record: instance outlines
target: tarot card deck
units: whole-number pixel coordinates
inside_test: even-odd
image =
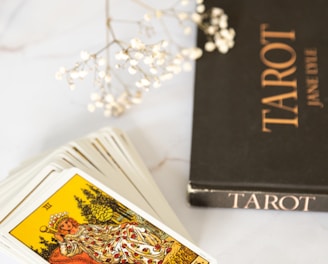
[[[0,183],[0,248],[23,263],[130,263],[215,263],[215,261],[192,243],[184,227],[168,204],[137,152],[126,135],[118,129],[106,128],[71,142],[47,154],[23,163]]]

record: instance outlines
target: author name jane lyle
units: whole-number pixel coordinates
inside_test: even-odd
[[[260,24],[260,42],[262,46],[260,53],[260,60],[264,67],[261,76],[261,87],[265,93],[261,101],[263,106],[262,113],[262,132],[271,132],[276,125],[290,126],[298,128],[299,124],[298,88],[298,84],[296,76],[297,72],[297,54],[295,49],[292,44],[296,39],[296,35],[295,30],[286,31],[282,31],[271,29],[269,24]],[[304,48],[304,59],[307,106],[323,108],[324,106],[320,99],[318,69],[318,52],[316,48]]]

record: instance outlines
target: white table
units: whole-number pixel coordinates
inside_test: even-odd
[[[0,136],[0,156],[1,160],[0,177],[5,178],[8,172],[22,161],[59,146],[69,141],[105,126],[121,127],[129,135],[173,209],[184,224],[194,240],[199,246],[217,259],[219,263],[232,264],[264,264],[289,263],[305,264],[312,263],[321,264],[328,263],[328,213],[316,213],[197,208],[189,206],[186,197],[186,192],[190,163],[193,84],[193,72],[180,74],[157,90],[147,93],[142,104],[134,107],[121,118],[105,118],[100,111],[92,114],[86,111],[89,93],[92,89],[82,82],[73,93],[65,83],[57,81],[53,76],[59,67],[72,65],[77,59],[81,50],[95,51],[104,45],[104,1],[69,0],[45,1],[37,0],[1,0],[0,5],[0,116],[1,123]],[[135,10],[127,7],[132,2],[121,0],[111,4],[116,16],[120,12],[135,14]],[[3,264],[17,262],[0,252],[0,259]]]

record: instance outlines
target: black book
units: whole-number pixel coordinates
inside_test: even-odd
[[[190,177],[188,189],[190,205],[231,208],[315,211],[328,211],[328,29],[328,2],[324,0],[219,0],[206,0],[205,4],[207,8],[218,6],[224,9],[229,18],[229,25],[236,30],[235,45],[226,55],[215,52],[205,52],[196,65],[192,146]],[[206,39],[204,33],[198,32],[198,46],[204,46]]]

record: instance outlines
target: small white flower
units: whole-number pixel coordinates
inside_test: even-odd
[[[144,15],[144,20],[148,22],[151,20],[151,15],[147,13]]]
[[[164,40],[161,42],[161,46],[164,48],[166,48],[169,44],[170,43],[166,40]]]
[[[90,105],[89,103],[87,107],[89,112],[94,112],[96,108],[95,105],[90,103]]]
[[[108,73],[105,77],[105,81],[106,83],[110,83],[111,81],[111,75],[109,74]]]
[[[163,15],[163,11],[159,10],[156,10],[155,13],[157,18],[161,18]]]
[[[161,49],[161,44],[155,44],[157,45],[153,45],[152,50],[152,52],[157,53],[159,53]]]
[[[233,48],[233,47],[235,43],[233,40],[227,40],[227,44],[229,48],[229,49]]]
[[[231,39],[230,32],[228,29],[224,28],[225,29],[221,29],[220,32],[221,36],[224,38],[226,38]]]
[[[223,12],[224,14],[223,9],[217,7],[213,7],[212,10],[212,16],[219,16],[223,14]]]
[[[154,59],[150,56],[148,56],[143,59],[145,60],[143,60],[146,65],[153,63]]]
[[[181,68],[180,66],[176,65],[168,65],[166,68],[166,69],[168,72],[172,72],[172,73],[176,74],[180,73],[182,69]]]
[[[171,73],[166,73],[160,76],[160,80],[164,81],[169,80],[173,78],[173,74]]]
[[[58,72],[62,74],[66,73],[66,68],[64,67],[60,67]]]
[[[142,85],[141,81],[136,81],[138,82],[135,82],[136,87],[141,88],[144,86]]]
[[[235,36],[235,30],[232,28],[229,29],[229,34],[228,39],[233,40]]]
[[[91,93],[90,98],[92,101],[96,101],[100,99],[100,95],[97,93]]]
[[[215,18],[211,18],[210,23],[214,26],[219,26],[220,24],[220,18],[218,17],[213,17]]]
[[[95,104],[96,108],[103,108],[104,104],[102,101],[96,101]]]
[[[185,35],[190,35],[192,31],[192,28],[188,26],[186,27],[185,27],[183,31]]]
[[[226,28],[228,27],[228,23],[227,21],[228,19],[227,14],[226,16],[225,14],[221,16],[220,19],[219,24],[220,28]]]
[[[102,80],[106,75],[105,71],[100,71],[98,74],[98,75]]]
[[[114,100],[114,98],[112,94],[106,94],[105,99],[106,102],[109,103],[113,102]]]
[[[152,67],[149,69],[149,71],[150,73],[155,75],[156,73],[157,75],[158,71],[156,68]]]
[[[176,59],[175,57],[174,60],[172,62],[173,64],[178,65],[182,64],[184,59],[182,56],[177,55]]]
[[[224,45],[226,44],[224,43],[226,43],[224,39],[220,37],[217,37],[215,40],[215,45],[218,47]]]
[[[132,58],[129,62],[131,66],[135,66],[138,65],[138,61],[133,59]]]
[[[141,103],[142,99],[140,98],[142,97],[134,96],[130,98],[131,103],[136,104],[137,104]]]
[[[210,35],[214,35],[217,30],[217,27],[213,26],[209,26],[207,29],[207,33]]]
[[[190,49],[185,48],[181,50],[182,55],[185,56],[189,56],[190,52]]]
[[[223,44],[222,44],[219,46],[218,47],[219,52],[223,53],[224,54],[228,52],[229,48],[227,44],[225,43]]]
[[[80,56],[83,61],[85,61],[89,60],[90,56],[90,54],[86,51],[81,51]]]
[[[150,81],[148,79],[144,78],[140,80],[142,85],[145,86],[149,86],[150,85]]]
[[[155,80],[153,83],[153,87],[155,88],[159,88],[161,86],[161,82],[159,80]]]
[[[84,78],[88,75],[88,72],[86,70],[83,70],[79,71],[79,77],[83,79]]]
[[[197,13],[193,13],[191,17],[192,18],[192,22],[193,20],[196,24],[200,24],[201,23],[203,19],[201,15]]]
[[[188,14],[185,12],[181,12],[177,14],[177,15],[180,21],[181,20],[182,21],[187,19],[188,18]]]
[[[116,53],[115,58],[118,60],[127,60],[129,58],[128,54],[127,54],[123,51],[119,51],[121,52]]]
[[[144,54],[140,52],[136,52],[134,55],[134,58],[137,60],[139,60],[143,58],[144,56]]]
[[[205,10],[205,5],[201,4],[200,4],[196,7],[196,11],[199,13],[203,13]]]
[[[215,50],[216,48],[216,46],[214,42],[210,41],[209,41],[207,42],[206,42],[205,46],[205,50],[209,52],[211,52]]]
[[[135,67],[131,66],[128,68],[128,72],[132,75],[135,75],[137,73],[137,69]]]
[[[165,59],[163,58],[156,60],[156,65],[160,66],[164,64],[165,64]]]
[[[104,58],[100,57],[98,60],[98,65],[101,66],[105,65],[106,61]]]
[[[192,49],[189,56],[191,60],[192,58],[193,60],[197,59],[201,57],[203,52],[201,51],[203,50],[197,47],[196,47]]]
[[[145,48],[145,46],[140,39],[136,38],[132,38],[134,39],[131,39],[130,43],[132,48],[137,50],[141,50]]]
[[[74,70],[70,72],[70,77],[73,79],[77,79],[79,77],[79,73],[76,71]]]
[[[55,77],[57,80],[62,80],[63,78],[63,74],[60,72],[56,72]]]

